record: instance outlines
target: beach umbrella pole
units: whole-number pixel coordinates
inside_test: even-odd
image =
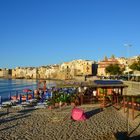
[[[129,103],[127,101],[127,135],[129,135]]]
[[[16,91],[16,101],[18,97],[18,91]]]
[[[11,100],[11,91],[9,94],[9,100]]]
[[[26,101],[28,101],[28,92],[26,96]]]
[[[20,98],[19,102],[21,105],[22,99],[22,95],[20,93]]]
[[[0,95],[0,105],[2,105],[2,97]]]
[[[32,98],[34,99],[34,92],[33,90]]]

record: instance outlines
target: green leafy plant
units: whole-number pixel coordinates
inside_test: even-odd
[[[71,104],[73,102],[75,102],[76,98],[76,94],[71,94],[70,96],[70,100]]]
[[[132,100],[132,97],[128,97],[125,99],[129,102],[133,101]]]
[[[49,106],[54,105],[55,102],[53,98],[51,99],[46,100],[47,105]]]
[[[139,103],[140,103],[140,98],[136,98],[135,97],[134,102]]]

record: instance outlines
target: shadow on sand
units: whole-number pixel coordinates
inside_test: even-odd
[[[140,123],[136,126],[137,127],[133,129],[135,130],[132,130],[129,134],[129,136],[138,129],[139,126],[140,128]]]
[[[17,112],[20,113],[26,114],[31,112],[35,110],[38,110],[34,108],[25,108]]]
[[[31,115],[25,114],[16,114],[18,115],[8,116],[5,118],[0,119],[0,124],[9,122],[17,120],[23,118],[29,117]]]
[[[6,112],[0,112],[0,117],[7,115],[9,114]]]
[[[99,109],[95,109],[90,111],[85,112],[86,118],[88,119],[94,115],[95,115],[103,111],[103,109],[101,108],[97,108]]]
[[[140,116],[140,112],[139,114],[135,116],[135,119],[139,117]]]
[[[21,110],[16,113],[7,113],[9,114],[5,113],[2,113],[0,117],[0,121],[0,125],[6,123],[18,120],[20,119],[29,117],[31,114],[29,113],[33,111],[36,109],[23,109],[25,110]],[[1,131],[2,131],[13,128],[14,127],[18,125],[12,125],[14,126],[9,126],[5,128],[1,129],[0,130]],[[1,118],[3,116],[5,115],[5,117],[3,118]]]
[[[13,128],[19,125],[17,125],[16,123],[16,125],[5,127],[7,128],[0,129],[0,132],[6,130]]]
[[[119,140],[140,140],[140,135],[135,136],[133,137],[129,137],[128,133],[126,132],[117,132],[115,135],[116,139]]]

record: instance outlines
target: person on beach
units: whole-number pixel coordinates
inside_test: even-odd
[[[87,118],[85,112],[84,114],[84,110],[80,109],[82,108],[73,107],[71,114],[71,119],[75,121],[85,121]]]

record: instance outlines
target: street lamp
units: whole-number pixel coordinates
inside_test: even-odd
[[[130,46],[131,47],[133,46],[130,44],[124,44],[124,45],[127,49],[127,64],[128,76],[128,82],[129,80],[129,69],[128,65],[129,53]]]

